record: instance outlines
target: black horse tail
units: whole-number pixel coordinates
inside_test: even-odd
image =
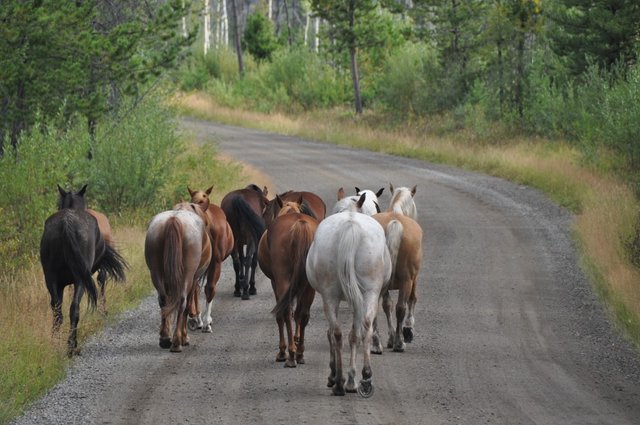
[[[125,274],[125,270],[129,268],[129,266],[125,259],[111,246],[105,243],[105,252],[98,266],[98,271],[108,278],[116,282],[125,282],[126,278]]]
[[[233,198],[231,203],[237,223],[238,222],[245,219],[249,225],[253,238],[257,243],[264,232],[266,228],[266,226],[263,218],[255,212],[244,198],[238,196]]]
[[[90,269],[87,265],[86,256],[82,251],[81,245],[82,243],[76,229],[76,223],[68,220],[64,220],[62,236],[63,240],[62,247],[62,253],[66,263],[70,270],[75,284],[80,285],[87,291],[90,308],[96,307],[97,303],[98,292]]]
[[[169,314],[177,310],[182,302],[182,288],[184,281],[183,242],[181,228],[180,224],[175,217],[170,217],[165,224],[163,239],[164,243],[163,252],[163,259],[164,275],[165,279],[164,284],[165,293],[167,297],[166,301],[166,305],[162,307],[163,313]]]
[[[314,232],[311,228],[310,223],[304,220],[297,220],[290,229],[290,234],[288,251],[291,256],[290,262],[292,266],[289,287],[286,292],[277,302],[275,307],[270,311],[277,317],[283,317],[290,309],[299,296],[309,285],[306,274],[306,259],[314,236]],[[297,316],[295,320],[300,320]]]

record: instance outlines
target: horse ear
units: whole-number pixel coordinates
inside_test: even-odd
[[[187,185],[187,189],[191,197],[193,197],[195,193],[195,191],[192,191]]]
[[[376,197],[380,197],[382,194],[384,190],[384,186],[382,189],[381,187],[377,193],[376,192]]]
[[[413,198],[416,192],[417,186],[417,185],[414,185],[412,189],[411,190],[411,194]]]
[[[356,205],[358,209],[361,209],[365,201],[366,195],[366,193],[363,193],[360,197]]]
[[[59,184],[57,184],[57,186],[60,196],[62,197],[66,196],[67,192],[66,192],[61,188]]]
[[[392,183],[390,183],[389,186],[390,192],[392,193],[394,192],[394,188]]]
[[[87,188],[88,184],[85,184],[77,194],[81,196],[84,196],[85,193]]]
[[[214,186],[213,185],[211,186],[204,192],[208,195],[210,195],[212,191]]]
[[[276,194],[276,198],[275,198],[277,203],[280,208],[282,208],[284,204],[283,199],[282,201],[282,197],[281,199],[280,196]]]
[[[303,195],[301,194],[300,193],[298,200],[296,201],[299,205],[303,206],[302,205],[304,201]]]
[[[340,187],[337,193],[337,200],[340,200],[344,198],[345,194],[344,189],[341,187]]]
[[[360,193],[360,189],[357,187],[355,187],[356,193],[356,194]]]
[[[268,189],[266,185],[263,188],[263,193],[266,198],[268,195]]]

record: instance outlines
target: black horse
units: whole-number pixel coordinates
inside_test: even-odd
[[[266,227],[262,214],[268,202],[266,190],[264,191],[253,183],[244,188],[232,191],[226,194],[222,200],[220,206],[227,218],[234,236],[234,247],[231,254],[235,273],[235,285],[234,296],[240,297],[244,300],[250,299],[250,295],[254,295],[257,293],[255,285],[255,273],[258,262],[258,243]]]
[[[60,197],[58,205],[59,210],[46,220],[40,246],[40,257],[53,312],[53,332],[59,331],[63,319],[62,310],[63,295],[65,287],[74,284],[73,300],[70,307],[70,333],[68,341],[68,356],[77,353],[77,327],[79,319],[79,305],[85,291],[87,292],[90,306],[95,307],[99,295],[92,276],[96,271],[107,276],[115,281],[124,281],[127,264],[123,257],[112,247],[106,243],[100,232],[96,218],[87,212],[84,197],[87,186],[86,184],[78,193],[66,192],[58,186]]]

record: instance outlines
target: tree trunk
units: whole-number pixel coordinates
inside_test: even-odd
[[[244,75],[244,70],[243,57],[241,43],[241,32],[239,26],[238,12],[236,4],[236,0],[231,0],[232,8],[232,17],[234,26],[235,36],[235,45],[238,63],[240,77]]]
[[[360,91],[359,76],[356,54],[356,47],[350,47],[349,50],[351,66],[351,70],[354,93],[355,110],[357,115],[361,115],[363,111],[362,102]]]
[[[205,57],[210,49],[210,26],[211,22],[210,9],[210,0],[205,0],[204,3],[204,45],[203,47]]]
[[[291,47],[293,43],[292,38],[290,21],[289,12],[287,1],[288,0],[283,0],[285,15],[287,29],[288,43],[289,47]]]

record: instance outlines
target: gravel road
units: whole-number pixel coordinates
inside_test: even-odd
[[[366,400],[355,394],[335,398],[325,384],[328,371],[327,323],[317,297],[307,333],[306,364],[287,370],[274,361],[277,350],[277,328],[270,311],[274,304],[270,284],[260,272],[257,276],[258,295],[246,302],[233,297],[233,275],[230,258],[225,264],[214,305],[212,334],[191,333],[191,345],[178,355],[158,348],[159,309],[153,296],[84,345],[83,354],[75,360],[66,378],[13,424],[284,424],[614,424],[640,424],[640,360],[633,348],[616,334],[595,294],[577,265],[576,250],[569,233],[573,217],[535,190],[490,177],[438,165],[195,120],[185,120],[185,129],[204,143],[217,143],[220,152],[253,166],[270,178],[270,194],[291,189],[316,191],[331,209],[339,186],[351,193],[354,186],[376,190],[385,187],[380,203],[385,209],[390,199],[387,186],[417,186],[416,201],[424,234],[424,255],[418,294],[415,339],[403,353],[388,352],[372,358],[374,396]],[[345,321],[349,314],[345,305],[340,314]]]

